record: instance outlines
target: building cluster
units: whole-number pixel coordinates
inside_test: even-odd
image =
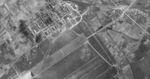
[[[38,12],[36,12],[32,19],[33,22],[32,22],[30,27],[29,27],[35,35],[42,34],[43,38],[45,38],[49,37],[54,38],[56,37],[61,33],[70,28],[75,24],[79,22],[81,20],[81,16],[79,12],[72,7],[69,3],[65,2],[61,2],[57,3],[48,1],[48,2],[45,3],[45,6],[41,7]]]

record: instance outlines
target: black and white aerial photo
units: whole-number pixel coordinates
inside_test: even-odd
[[[150,0],[0,0],[0,79],[150,79]]]

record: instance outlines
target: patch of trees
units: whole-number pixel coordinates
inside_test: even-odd
[[[34,37],[34,36],[31,32],[28,27],[28,25],[27,25],[25,20],[20,20],[19,23],[20,23],[19,26],[19,33],[23,34],[26,38],[31,40],[32,42]]]
[[[37,34],[35,38],[35,42],[38,43],[40,43],[42,40],[42,35],[41,34]]]

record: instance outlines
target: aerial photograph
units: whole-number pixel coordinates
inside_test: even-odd
[[[0,79],[150,79],[150,0],[0,0]]]

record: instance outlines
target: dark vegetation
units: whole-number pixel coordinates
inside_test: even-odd
[[[32,41],[33,41],[33,38],[34,36],[29,29],[27,23],[26,25],[26,21],[22,20],[18,21],[20,22],[19,27],[19,32],[22,34],[28,39]]]
[[[116,67],[112,67],[109,71],[110,72],[112,76],[116,75],[118,71]]]
[[[50,16],[47,15],[46,19],[42,22],[46,23],[44,24],[48,26],[49,25],[53,22]]]
[[[42,40],[42,36],[43,35],[40,34],[36,35],[35,40],[36,43],[40,43]]]

